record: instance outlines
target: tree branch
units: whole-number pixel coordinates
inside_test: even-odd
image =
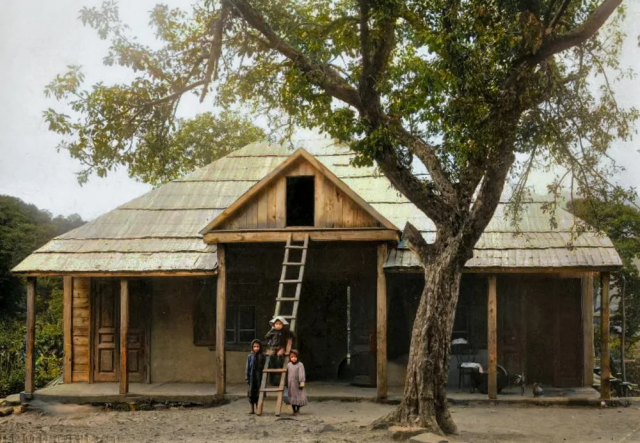
[[[391,182],[394,187],[404,195],[433,221],[437,226],[447,223],[450,212],[449,207],[427,182],[418,179],[410,169],[399,164],[396,154],[394,150],[387,150],[376,157],[376,162],[385,175]]]
[[[549,24],[548,28],[548,32],[553,31],[557,26],[567,9],[572,0],[564,0],[556,14],[554,16]]]
[[[409,149],[415,155],[420,159],[427,169],[438,190],[441,192],[442,196],[450,206],[456,197],[455,188],[443,168],[440,160],[435,153],[434,147],[428,144],[418,137],[406,130],[402,125],[398,124],[397,132],[400,139]]]
[[[418,229],[409,222],[407,222],[403,232],[403,236],[406,241],[409,248],[419,260],[423,267],[436,258],[435,249],[432,244],[428,244]]]
[[[187,92],[201,86],[205,85],[205,80],[203,79],[188,85],[167,96],[163,97],[137,105],[131,105],[132,108],[146,107],[153,106],[178,99],[182,95]]]
[[[308,81],[322,88],[330,95],[361,111],[362,105],[358,92],[350,85],[329,65],[312,61],[301,52],[290,45],[279,37],[267,23],[263,17],[253,8],[247,0],[227,0],[250,26],[262,34],[268,43],[269,47],[292,61],[306,76]]]
[[[553,38],[543,45],[536,53],[531,56],[522,61],[530,66],[534,66],[550,57],[573,47],[579,45],[595,35],[609,18],[623,0],[604,0],[587,18],[584,23],[569,33]]]
[[[223,38],[223,32],[224,26],[229,9],[229,7],[226,1],[222,1],[219,17],[214,21],[211,28],[212,39],[210,53],[204,80],[204,84],[200,99],[201,104],[204,100],[208,91],[208,87],[212,80],[217,79],[217,70],[220,57],[222,52]]]

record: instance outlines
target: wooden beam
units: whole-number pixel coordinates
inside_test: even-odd
[[[27,331],[26,354],[25,394],[29,395],[33,393],[35,389],[35,337],[36,329],[35,316],[36,294],[36,278],[30,277],[27,280]]]
[[[379,244],[377,251],[377,321],[376,334],[377,364],[377,399],[387,399],[387,293],[386,278],[383,266],[387,258],[387,244]]]
[[[601,273],[601,323],[600,321],[601,330],[601,400],[608,400],[611,398],[610,389],[610,366],[609,339],[610,321],[609,298],[610,273]]]
[[[600,271],[615,271],[621,268],[618,266],[603,266],[581,267],[551,267],[511,267],[513,268],[490,267],[486,268],[472,267],[465,268],[464,272],[483,274],[541,274],[561,278],[566,278],[566,276],[571,275],[571,278],[576,278],[579,276],[584,276],[586,273]]]
[[[486,268],[476,267],[465,267],[462,273],[469,274],[539,274],[548,277],[567,278],[570,274],[572,278],[578,278],[594,272],[614,272],[620,270],[620,266],[595,266],[591,267],[532,267],[516,267],[510,268],[490,267]],[[412,267],[391,267],[387,268],[387,273],[401,273],[424,274],[424,269],[418,266]]]
[[[285,242],[292,233],[294,241],[300,241],[308,234],[311,241],[398,241],[400,236],[398,231],[382,229],[369,229],[347,230],[343,229],[321,230],[301,230],[297,228],[294,230],[276,230],[254,231],[218,231],[209,233],[204,236],[205,242],[209,244],[232,243],[239,243],[248,242],[252,243],[271,242]]]
[[[72,383],[73,359],[73,283],[73,278],[68,276],[63,278],[63,341],[64,345],[63,374],[63,380],[66,385]]]
[[[26,277],[32,276],[35,277],[59,277],[70,276],[78,278],[127,278],[150,277],[195,277],[214,276],[217,272],[215,269],[210,271],[152,271],[130,272],[95,272],[73,271],[54,271],[13,272],[14,274]]]
[[[226,262],[225,245],[219,244],[217,249],[218,259],[218,272],[216,306],[216,388],[217,394],[221,396],[225,394],[226,375],[225,366],[226,361],[225,342],[226,318]]]
[[[122,278],[121,282],[120,301],[120,354],[119,377],[119,394],[128,394],[129,390],[128,363],[128,339],[129,317],[129,295],[128,280]]]
[[[488,279],[488,393],[489,399],[497,399],[497,334],[497,279],[496,275],[490,275]]]
[[[583,337],[583,386],[588,387],[593,386],[593,371],[595,363],[594,341],[593,312],[594,305],[593,300],[593,287],[594,279],[592,273],[582,279],[582,315]]]

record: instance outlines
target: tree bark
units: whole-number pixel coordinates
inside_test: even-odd
[[[424,264],[425,284],[413,326],[411,345],[402,403],[394,412],[383,418],[380,422],[422,427],[433,433],[442,434],[457,434],[457,428],[449,412],[446,394],[446,386],[448,375],[449,352],[452,330],[462,273],[459,259],[454,248],[437,253],[437,259]]]

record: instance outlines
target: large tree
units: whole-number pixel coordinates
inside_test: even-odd
[[[223,109],[245,104],[253,113],[275,118],[283,115],[289,127],[315,128],[343,141],[357,154],[356,164],[375,163],[397,188],[436,224],[437,238],[428,244],[411,224],[405,226],[405,237],[424,268],[425,284],[414,324],[403,401],[389,421],[423,426],[435,432],[456,433],[456,427],[448,410],[445,390],[450,339],[462,270],[497,206],[510,171],[521,178],[516,187],[519,196],[533,166],[559,164],[565,167],[575,189],[608,185],[606,153],[614,137],[628,138],[637,113],[617,106],[608,77],[619,70],[618,57],[622,38],[614,14],[622,0],[203,0],[187,12],[160,5],[151,12],[151,22],[162,48],[154,49],[140,45],[118,20],[116,6],[111,2],[81,11],[81,18],[113,42],[107,62],[133,67],[138,73],[136,81],[119,86],[117,118],[137,119],[140,112],[153,117],[155,123],[170,122],[177,102],[184,94],[193,93]],[[104,86],[81,92],[77,75],[72,71],[49,86],[59,98],[73,93],[81,97],[79,109],[84,115],[104,114],[107,127],[114,110],[100,99]],[[49,122],[67,124],[69,118],[53,110],[48,113]],[[99,126],[93,137],[105,135]]]

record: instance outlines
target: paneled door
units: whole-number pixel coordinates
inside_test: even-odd
[[[120,284],[119,280],[105,280],[93,280],[92,300],[94,324],[93,332],[94,340],[94,365],[93,381],[98,382],[114,382],[118,380],[119,351],[119,317],[120,313],[119,306],[119,290]]]
[[[93,285],[93,298],[92,302],[94,323],[93,334],[94,351],[93,358],[93,382],[114,382],[118,380],[120,345],[119,339],[120,317],[120,279],[95,279]],[[148,382],[147,376],[148,360],[147,362],[150,335],[149,330],[150,323],[149,318],[149,298],[144,281],[130,281],[128,347],[128,371],[131,382]]]

